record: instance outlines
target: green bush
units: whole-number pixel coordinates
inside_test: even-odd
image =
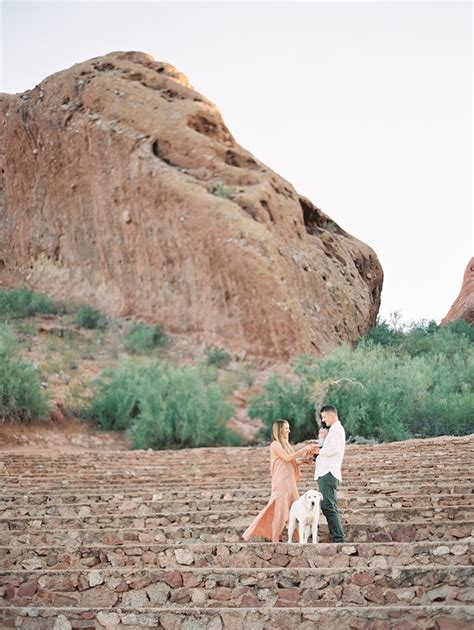
[[[271,433],[272,422],[282,419],[288,420],[291,428],[291,441],[296,442],[315,437],[316,429],[314,414],[314,404],[311,399],[311,392],[309,383],[305,378],[294,382],[286,378],[279,378],[273,374],[268,380],[264,386],[262,393],[249,401],[248,410],[248,415],[253,418],[259,417],[263,422],[262,436],[269,440]]]
[[[409,430],[404,421],[404,411],[406,406],[409,415],[412,401],[429,385],[429,374],[420,360],[408,363],[398,357],[385,347],[376,346],[359,348],[352,350],[348,347],[343,347],[334,352],[330,357],[313,363],[304,371],[307,379],[327,384],[315,401],[318,407],[328,401],[337,407],[348,435],[360,435],[384,441],[400,440],[410,437]]]
[[[134,353],[143,353],[154,348],[166,346],[169,342],[169,338],[165,333],[161,325],[157,325],[152,327],[139,323],[133,326],[128,332],[124,340],[124,348],[127,352]]]
[[[443,352],[456,348],[456,338],[466,337],[470,342],[474,342],[474,327],[463,320],[459,319],[454,322],[441,326],[432,320],[424,320],[412,323],[404,329],[400,323],[398,314],[394,313],[391,317],[391,321],[379,320],[376,325],[368,331],[367,335],[360,338],[359,345],[366,345],[370,343],[386,346],[396,347],[413,356],[424,353],[433,353],[438,349]]]
[[[205,352],[206,357],[205,361],[207,365],[211,366],[215,366],[217,368],[223,368],[227,366],[230,362],[231,358],[229,354],[225,349],[221,348],[208,348]]]
[[[7,419],[20,421],[39,420],[43,419],[48,413],[48,404],[46,396],[42,393],[39,375],[33,365],[18,358],[19,348],[11,329],[3,324],[0,328],[0,418],[3,422]]]
[[[461,319],[459,319],[444,326],[444,329],[448,330],[457,335],[462,335],[467,337],[471,343],[474,342],[474,326]]]
[[[429,409],[426,410],[426,421],[433,435],[466,435],[473,432],[474,404],[474,393],[471,391],[461,395],[454,393],[445,394],[444,397],[433,396],[430,401]],[[419,427],[418,433],[423,434],[423,427]]]
[[[463,334],[459,334],[452,329],[445,327],[439,327],[433,334],[422,329],[412,329],[406,335],[399,348],[399,354],[406,354],[412,357],[423,356],[430,357],[444,356],[451,359],[460,353],[467,354],[470,344],[468,337]]]
[[[0,316],[12,318],[22,318],[31,317],[37,314],[55,314],[64,312],[64,303],[56,302],[46,295],[40,293],[36,293],[26,289],[14,289],[10,290],[0,289]]]
[[[373,343],[385,346],[398,346],[402,337],[400,332],[392,329],[386,321],[380,321],[379,323],[368,331],[367,335],[360,340],[360,342],[373,342]]]
[[[89,404],[82,410],[81,415],[96,422],[104,430],[111,430],[116,431],[125,430],[130,427],[133,420],[139,413],[138,402],[143,384],[144,376],[144,368],[137,367],[132,365],[126,365],[120,368],[104,370],[99,378],[93,382],[93,395]]]
[[[313,435],[315,424],[312,405],[319,407],[326,402],[337,406],[348,435],[358,435],[383,441],[400,440],[414,436],[461,435],[474,432],[474,348],[471,341],[471,331],[463,325],[438,326],[433,322],[422,322],[411,326],[405,331],[383,327],[381,339],[368,336],[361,340],[356,349],[343,346],[324,359],[318,360],[300,356],[294,365],[297,381],[280,380],[273,376],[266,384],[262,395],[249,402],[249,415],[262,418],[265,424],[267,436],[272,422],[280,417],[288,419],[292,426],[292,440],[297,441]],[[396,337],[384,334],[396,332]]]
[[[81,305],[74,320],[75,324],[80,327],[90,329],[102,329],[106,328],[107,324],[107,320],[106,316],[99,311],[94,309],[88,305]]]
[[[226,400],[223,391],[214,383],[207,383],[203,377],[202,369],[194,367],[175,369],[165,364],[151,361],[141,365],[129,362],[118,368],[107,371],[95,384],[93,397],[85,413],[87,417],[93,419],[104,429],[115,430],[127,429],[135,448],[151,448],[158,449],[178,447],[191,447],[241,443],[239,437],[226,427],[226,421],[232,416],[233,410]]]

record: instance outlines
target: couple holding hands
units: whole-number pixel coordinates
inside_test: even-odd
[[[270,447],[270,459],[272,486],[271,496],[268,502],[244,533],[243,538],[247,541],[253,536],[263,537],[274,542],[278,542],[288,520],[291,506],[299,497],[296,483],[301,477],[299,463],[312,464],[315,457],[315,472],[314,479],[318,481],[319,490],[323,496],[321,508],[328,523],[330,537],[332,542],[345,542],[341,518],[337,506],[337,487],[342,480],[341,469],[345,447],[345,431],[338,417],[337,409],[331,405],[324,405],[320,411],[321,419],[328,430],[322,429],[319,435],[322,446],[308,444],[296,452],[289,442],[290,426],[287,420],[275,421],[272,426],[272,441]]]

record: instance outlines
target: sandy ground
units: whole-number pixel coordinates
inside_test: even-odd
[[[40,452],[44,454],[50,454],[79,453],[84,450],[126,450],[130,448],[129,442],[123,434],[112,432],[99,431],[74,418],[65,419],[52,417],[48,420],[40,423],[34,423],[22,424],[10,422],[4,422],[0,424],[0,450],[14,450],[24,454]]]

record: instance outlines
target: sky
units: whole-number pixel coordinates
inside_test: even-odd
[[[472,176],[473,154],[472,6],[470,2],[440,1],[340,2],[194,2],[42,1],[2,0],[0,5],[1,35],[0,92],[19,93],[32,88],[48,76],[79,62],[114,51],[137,50],[151,54],[156,60],[169,62],[186,75],[194,87],[217,105],[235,140],[290,183],[348,232],[370,245],[379,257],[385,275],[380,316],[387,319],[396,310],[406,322],[433,319],[439,322],[449,309],[461,289],[463,273],[473,252]]]

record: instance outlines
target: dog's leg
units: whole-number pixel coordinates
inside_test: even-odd
[[[318,541],[318,521],[319,520],[315,519],[312,524],[312,540],[313,544],[316,544]]]
[[[299,542],[302,544],[306,542],[305,539],[305,526],[302,520],[299,523]]]

